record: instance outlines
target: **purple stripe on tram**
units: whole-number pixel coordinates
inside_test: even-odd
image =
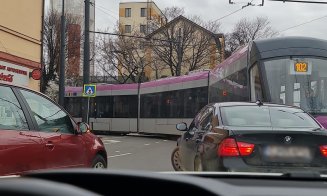
[[[174,84],[184,82],[199,80],[208,78],[208,71],[202,71],[204,72],[194,73],[195,74],[181,76],[175,77],[166,78],[153,81],[147,82],[141,84],[141,88],[153,87],[165,85]]]
[[[214,68],[212,72],[214,73],[218,71],[221,68],[223,68],[230,65],[230,63],[234,62],[245,55],[246,55],[248,50],[247,51],[248,46],[246,46],[242,48],[237,51],[231,56],[225,60],[220,64],[219,64]]]
[[[208,71],[202,71],[202,72],[181,76],[175,77],[171,77],[157,80],[143,83],[141,84],[141,88],[154,87],[165,85],[174,84],[184,82],[206,79],[208,76]],[[132,84],[101,84],[97,85],[97,91],[116,90],[133,90],[137,89],[138,85],[139,84],[134,83]],[[74,93],[78,93],[82,92],[82,87],[66,87],[65,91],[68,92]]]
[[[325,128],[327,129],[327,116],[317,116],[315,117],[318,122]]]

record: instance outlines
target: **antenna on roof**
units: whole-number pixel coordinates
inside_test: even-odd
[[[260,100],[257,100],[256,103],[258,106],[262,106],[263,104],[264,103]]]

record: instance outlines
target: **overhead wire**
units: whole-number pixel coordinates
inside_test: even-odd
[[[324,16],[313,19],[309,21],[304,22],[300,24],[289,27],[278,32],[279,33],[286,31],[291,29],[296,28],[300,26],[302,26],[306,24],[308,24],[315,21],[320,20],[327,17],[327,15],[324,15]]]
[[[117,20],[119,19],[115,16],[107,12],[102,8],[96,5],[95,4],[95,8],[96,8],[103,13]]]
[[[241,8],[234,11],[230,13],[215,20],[212,22],[216,22],[223,19],[236,13],[240,11],[249,6],[250,6],[254,5],[251,3],[255,0],[251,0],[253,1],[249,2],[245,5],[241,7]]]

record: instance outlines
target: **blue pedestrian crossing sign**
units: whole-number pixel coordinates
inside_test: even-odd
[[[96,95],[96,85],[92,84],[85,84],[83,90],[83,96],[88,97],[95,97]]]

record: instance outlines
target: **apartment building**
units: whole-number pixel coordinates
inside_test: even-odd
[[[138,33],[144,34],[148,34],[166,24],[167,23],[165,15],[163,13],[156,4],[152,1],[145,2],[124,2],[120,3],[119,8],[119,26],[121,33],[125,34]]]

